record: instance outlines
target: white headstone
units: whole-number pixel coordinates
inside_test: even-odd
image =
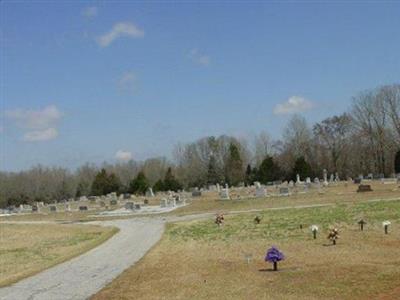
[[[326,186],[330,183],[328,183],[327,175],[327,171],[325,168],[323,171],[323,182],[324,186]]]
[[[154,197],[154,194],[152,188],[151,187],[147,190],[146,195],[146,197]]]
[[[227,183],[225,189],[221,189],[220,195],[221,199],[227,200],[230,199],[229,190]]]

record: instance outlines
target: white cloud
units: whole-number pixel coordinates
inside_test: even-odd
[[[286,102],[282,103],[276,105],[273,112],[277,115],[284,114],[292,114],[304,112],[309,110],[313,108],[314,104],[310,101],[302,97],[298,96],[291,96]]]
[[[199,52],[199,51],[196,47],[189,52],[188,57],[195,63],[201,65],[206,66],[210,64],[210,58],[209,56]]]
[[[136,92],[138,84],[137,83],[137,77],[135,73],[131,71],[130,71],[122,74],[122,75],[118,80],[117,85],[118,83],[118,88],[120,92],[126,92],[130,94],[132,94],[135,92]]]
[[[131,160],[132,158],[133,157],[131,152],[129,151],[122,150],[118,150],[115,155],[115,157],[116,159],[122,161],[126,161],[124,162]]]
[[[41,130],[37,130],[26,132],[23,137],[23,140],[29,142],[47,141],[55,138],[58,136],[58,132],[57,129],[53,128],[46,128],[48,129]]]
[[[24,130],[25,132],[22,139],[25,141],[45,141],[53,139],[58,136],[58,130],[55,128],[62,117],[62,114],[55,105],[51,105],[39,110],[21,109],[9,110],[5,112],[6,117],[12,121],[17,126]]]
[[[98,44],[102,47],[106,47],[110,45],[115,39],[122,37],[140,38],[144,37],[144,31],[140,29],[135,25],[133,23],[125,22],[119,22],[121,23],[116,23],[110,31],[99,37],[97,39]]]
[[[82,15],[87,18],[90,19],[96,17],[98,13],[98,8],[94,6],[90,6],[92,7],[87,7],[82,10]]]
[[[47,128],[52,127],[61,119],[62,113],[58,110],[56,106],[51,105],[46,107],[41,110],[26,110],[20,109],[10,110],[6,111],[6,117],[12,120],[19,126],[26,129],[43,129]]]

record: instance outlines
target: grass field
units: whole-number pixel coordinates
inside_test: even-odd
[[[136,265],[126,271],[94,297],[91,300],[115,299],[298,299],[400,299],[400,201],[361,203],[355,204],[350,202],[329,207],[279,210],[258,213],[262,218],[261,224],[257,225],[253,223],[254,213],[227,216],[223,227],[217,227],[212,220],[170,224],[161,242],[154,248]],[[267,248],[275,244],[285,255],[286,259],[280,263],[278,272],[271,271],[271,266],[263,260]],[[336,246],[332,246],[326,238],[329,226],[337,226],[340,231],[340,238]],[[310,224],[317,224],[320,228],[318,238],[314,240],[309,229]],[[385,235],[381,224],[384,219],[392,222],[389,234]],[[357,221],[363,217],[368,223],[363,232],[358,229]]]
[[[79,255],[100,244],[113,235],[117,230],[113,228],[94,226],[46,224],[0,224],[0,286],[5,286],[57,264]]]

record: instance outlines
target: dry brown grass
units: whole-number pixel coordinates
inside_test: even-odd
[[[340,206],[332,208],[293,209],[285,211],[267,211],[262,214],[263,220],[259,226],[252,222],[255,214],[244,214],[236,216],[227,216],[225,225],[219,229],[211,220],[171,224],[159,245],[154,248],[135,266],[127,270],[113,282],[92,298],[92,300],[115,299],[286,299],[306,300],[319,299],[399,299],[400,267],[400,201]],[[263,261],[266,249],[275,244],[286,256],[286,260],[280,263],[278,272],[270,272],[271,266]],[[328,246],[326,235],[328,227],[335,223],[340,229],[340,238],[336,246]],[[308,226],[316,222],[320,227],[320,233],[317,240],[313,240]],[[365,217],[368,222],[365,232],[360,232],[356,223],[359,216]],[[381,223],[386,218],[392,220],[392,226],[388,235],[384,235]],[[252,254],[253,258],[248,265],[245,254]],[[298,227],[300,223],[304,224],[303,230]]]
[[[0,224],[0,286],[4,286],[36,273],[81,254],[98,245],[113,235],[117,230],[113,228],[95,226],[44,224]]]

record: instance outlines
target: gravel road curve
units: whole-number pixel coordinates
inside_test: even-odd
[[[157,218],[132,219],[98,222],[90,223],[99,224],[106,226],[113,226],[118,227],[120,231],[104,243],[93,249],[77,257],[28,278],[22,280],[11,286],[0,289],[0,299],[9,300],[56,300],[77,299],[81,300],[86,299],[98,291],[122,272],[140,259],[162,236],[164,229],[164,220]]]

